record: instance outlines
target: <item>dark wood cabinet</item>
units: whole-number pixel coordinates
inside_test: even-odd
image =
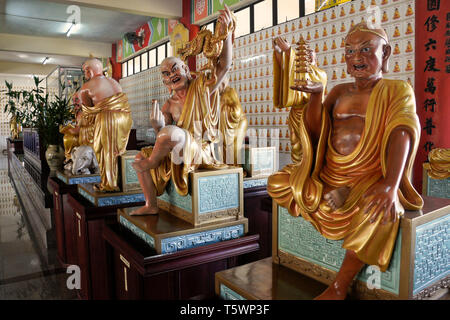
[[[81,271],[81,288],[79,292],[80,299],[109,299],[111,290],[108,286],[110,282],[108,281],[107,277],[108,269],[112,266],[108,265],[106,254],[105,243],[102,237],[102,232],[105,221],[110,222],[115,222],[117,218],[117,209],[132,206],[143,206],[143,202],[127,204],[116,206],[96,207],[77,193],[68,194],[68,203],[72,209],[74,242],[74,246],[76,253],[76,262]]]
[[[103,230],[103,236],[107,244],[108,260],[111,264],[108,276],[111,282],[112,299],[119,299],[172,300],[185,299],[201,300],[214,298],[214,276],[216,272],[231,268],[239,265],[239,256],[258,251],[259,247],[259,235],[250,235],[237,239],[226,241],[173,253],[159,255],[141,240],[117,223],[112,223],[105,226]]]
[[[265,186],[263,187],[257,187],[244,189],[244,215],[248,220],[248,235],[257,234],[260,236],[259,245],[260,243],[260,250],[244,256],[242,256],[240,262],[243,264],[248,263],[269,257],[272,255],[272,208],[264,205],[264,203],[271,200],[268,194]]]
[[[76,252],[75,239],[74,216],[72,207],[68,204],[68,195],[77,192],[77,185],[68,185],[56,178],[49,178],[47,185],[48,189],[53,196],[53,207],[52,211],[55,227],[55,231],[57,251],[57,255],[60,263],[64,266],[77,264],[77,256]]]

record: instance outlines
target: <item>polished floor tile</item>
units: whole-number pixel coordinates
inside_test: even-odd
[[[67,288],[66,283],[68,276],[66,270],[55,264],[49,264],[41,258],[33,241],[33,237],[30,233],[30,229],[27,223],[26,216],[21,209],[14,190],[7,173],[7,157],[2,155],[0,158],[0,228],[0,299],[5,300],[42,300],[76,299],[76,292]],[[56,252],[53,248],[47,255],[55,257],[49,261],[56,261]]]

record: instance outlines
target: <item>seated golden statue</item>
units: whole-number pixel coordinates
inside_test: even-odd
[[[424,167],[427,171],[429,176],[434,179],[446,179],[450,178],[450,149],[439,148],[435,148],[430,151],[428,155],[428,162],[424,164]]]
[[[126,94],[122,92],[122,89],[119,83],[113,79],[105,77],[102,72],[103,66],[101,62],[97,59],[89,59],[84,63],[82,68],[84,72],[86,81],[80,89],[79,94],[82,107],[81,128],[85,128],[79,132],[79,141],[88,142],[93,148],[99,164],[101,180],[100,184],[95,186],[96,191],[109,192],[120,191],[118,180],[118,166],[117,157],[123,154],[126,150],[127,145],[132,124],[131,112]]]
[[[60,132],[64,135],[63,140],[65,151],[65,163],[69,163],[71,159],[71,153],[74,147],[83,145],[87,145],[92,147],[93,143],[94,123],[95,117],[88,117],[84,116],[82,112],[81,101],[79,96],[79,92],[75,92],[72,97],[74,108],[74,114],[75,116],[74,123],[69,123],[68,125],[60,127]]]
[[[276,203],[288,209],[292,216],[301,216],[308,221],[327,239],[342,240],[346,255],[335,280],[318,299],[344,299],[353,279],[365,264],[376,265],[384,272],[388,267],[399,228],[399,218],[405,210],[419,210],[423,205],[423,200],[410,183],[412,168],[420,137],[420,125],[417,116],[413,89],[404,81],[383,79],[382,73],[388,71],[388,60],[392,50],[387,36],[383,29],[371,29],[364,22],[352,27],[345,39],[345,57],[348,73],[355,78],[354,82],[340,84],[334,87],[323,101],[324,81],[311,81],[304,85],[296,85],[292,82],[281,82],[283,91],[295,90],[310,94],[296,125],[302,151],[299,162],[287,166],[269,178],[267,190]],[[274,59],[280,72],[281,78],[273,82],[278,85],[284,74],[292,72],[289,63],[291,54],[289,44],[278,39],[273,48],[282,59]]]
[[[220,142],[220,134],[218,130],[220,115],[220,98],[218,89],[231,66],[232,50],[232,35],[229,31],[223,42],[223,47],[215,65],[213,81],[204,73],[198,73],[197,77],[193,79],[187,66],[181,59],[173,57],[166,58],[160,66],[163,82],[172,94],[160,110],[156,101],[154,102],[150,117],[151,124],[157,134],[156,141],[154,147],[145,148],[137,155],[133,165],[137,173],[139,181],[146,199],[146,205],[131,213],[131,215],[154,214],[158,213],[157,201],[156,197],[163,193],[168,182],[171,178],[176,190],[180,195],[185,196],[188,192],[188,173],[198,168],[216,168],[225,166],[216,157],[215,143]],[[227,31],[233,19],[228,7],[225,7],[218,19],[219,27]]]

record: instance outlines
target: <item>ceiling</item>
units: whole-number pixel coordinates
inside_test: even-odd
[[[111,44],[121,39],[125,33],[134,30],[146,22],[152,17],[179,18],[182,12],[182,0],[81,0],[77,1],[49,0],[0,0],[0,62],[24,63],[41,64],[45,57],[51,57],[47,64],[60,65],[79,65],[90,55],[98,57],[111,57]],[[71,31],[70,37],[65,36],[71,25],[71,15],[78,12],[80,20]]]

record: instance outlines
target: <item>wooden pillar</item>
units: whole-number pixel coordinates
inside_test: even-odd
[[[114,43],[112,45],[112,51],[110,61],[112,65],[113,71],[112,77],[117,81],[118,81],[121,79],[122,75],[122,69],[121,64],[117,62],[117,45],[118,44]]]
[[[422,0],[415,2],[415,35],[415,91],[418,114],[421,126],[421,138],[414,166],[413,181],[416,190],[422,190],[422,165],[427,159],[429,151],[433,148],[450,148],[450,95],[449,91],[450,85],[450,27],[450,0]]]
[[[192,40],[197,34],[200,28],[196,25],[192,24],[192,1],[190,0],[183,0],[182,3],[183,6],[182,11],[183,15],[180,21],[189,31],[189,40]],[[188,66],[191,71],[196,71],[196,59],[195,57],[191,57],[189,58],[188,59]]]

